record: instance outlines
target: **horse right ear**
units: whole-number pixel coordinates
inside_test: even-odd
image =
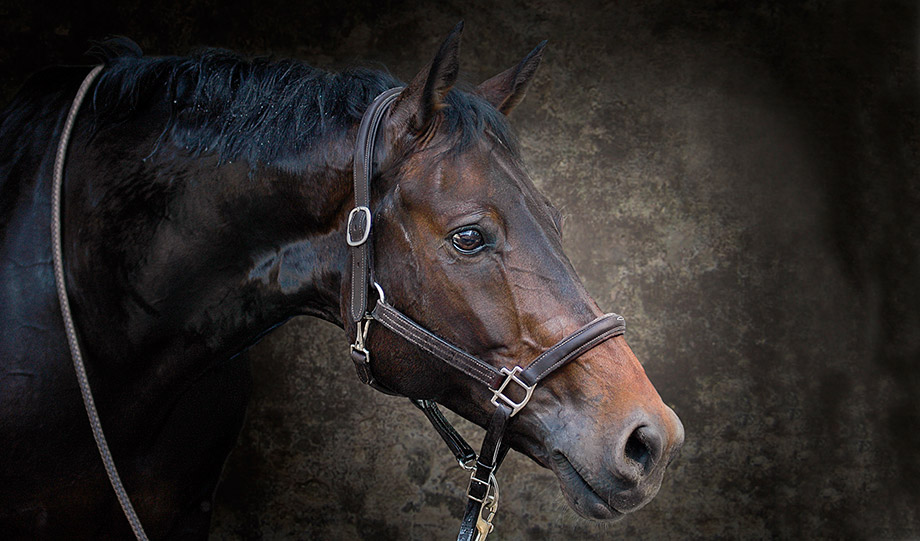
[[[456,81],[459,71],[459,47],[463,24],[462,20],[454,28],[442,44],[432,62],[420,71],[399,95],[391,110],[391,118],[403,125],[413,135],[421,134],[426,130],[442,105],[444,97]]]
[[[529,84],[541,62],[544,48],[548,41],[544,40],[535,48],[517,65],[501,73],[482,83],[476,88],[476,92],[487,100],[498,110],[506,115],[522,100]]]

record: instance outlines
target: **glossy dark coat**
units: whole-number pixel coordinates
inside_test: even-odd
[[[359,115],[378,92],[397,83],[382,73],[356,72],[336,78],[295,62],[271,66],[216,53],[205,59],[165,61],[127,85],[105,76],[77,119],[66,167],[63,220],[67,283],[93,389],[111,449],[142,522],[152,538],[205,537],[212,497],[222,465],[239,432],[248,397],[249,366],[239,353],[294,315],[313,315],[344,326],[348,288],[344,221],[352,202],[351,157]],[[428,328],[497,366],[520,365],[600,313],[561,251],[559,215],[530,183],[503,118],[520,100],[540,60],[542,45],[516,66],[479,86],[473,94],[450,90],[457,73],[459,26],[447,39],[432,62],[411,81],[388,115],[373,192],[375,268],[391,302]],[[49,228],[51,169],[63,119],[87,68],[56,68],[33,78],[0,118],[0,437],[0,528],[13,537],[87,537],[131,535],[97,456],[73,372],[53,283]],[[680,421],[662,402],[622,337],[606,342],[544,382],[510,428],[511,445],[558,473],[566,498],[580,514],[615,519],[647,503],[658,490],[664,470],[684,439]],[[377,377],[387,386],[413,397],[432,398],[481,425],[490,411],[489,393],[377,327],[369,338]],[[236,96],[254,89],[260,112],[216,111],[215,93]],[[473,255],[461,254],[452,244],[454,232],[473,225],[485,236],[486,248]],[[108,73],[137,61],[130,51],[109,61]],[[257,88],[258,68],[283,74]],[[232,122],[248,113],[250,124]]]

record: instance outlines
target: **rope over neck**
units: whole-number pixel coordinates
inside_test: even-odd
[[[83,81],[74,99],[65,122],[56,154],[53,172],[51,228],[54,273],[56,286],[69,347],[84,404],[98,450],[104,464],[107,475],[121,507],[138,541],[147,541],[147,537],[118,473],[104,434],[88,380],[70,308],[66,287],[63,264],[61,209],[62,199],[63,171],[69,142],[80,106],[96,77],[101,73],[103,66],[99,65],[93,68]]]

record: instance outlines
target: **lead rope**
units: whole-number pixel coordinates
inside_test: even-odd
[[[95,441],[106,470],[108,477],[126,517],[137,539],[143,541],[148,539],[119,476],[102,429],[87,376],[71,312],[64,278],[61,235],[61,210],[63,169],[70,137],[80,106],[92,83],[103,69],[101,65],[95,67],[84,79],[74,99],[66,120],[56,154],[53,175],[51,229],[54,272],[57,291],[69,346],[80,389]]]

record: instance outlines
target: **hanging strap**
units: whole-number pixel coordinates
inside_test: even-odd
[[[513,413],[509,406],[502,404],[497,406],[490,420],[478,459],[471,477],[467,492],[467,504],[458,535],[458,541],[484,540],[494,527],[492,521],[498,509],[499,491],[496,475],[497,470],[509,449],[502,441],[508,423]]]
[[[99,453],[103,461],[107,475],[124,513],[137,539],[146,541],[147,537],[118,473],[104,434],[88,380],[71,312],[67,293],[63,266],[61,214],[62,198],[63,170],[70,138],[79,108],[89,89],[95,79],[103,69],[101,65],[95,67],[85,78],[75,97],[67,117],[56,154],[53,175],[51,228],[53,260],[55,281],[69,346],[82,397]]]
[[[426,416],[455,457],[461,467],[470,471],[474,469],[474,462],[478,458],[474,450],[449,422],[440,410],[436,402],[428,400],[410,399],[411,402],[423,412]]]

